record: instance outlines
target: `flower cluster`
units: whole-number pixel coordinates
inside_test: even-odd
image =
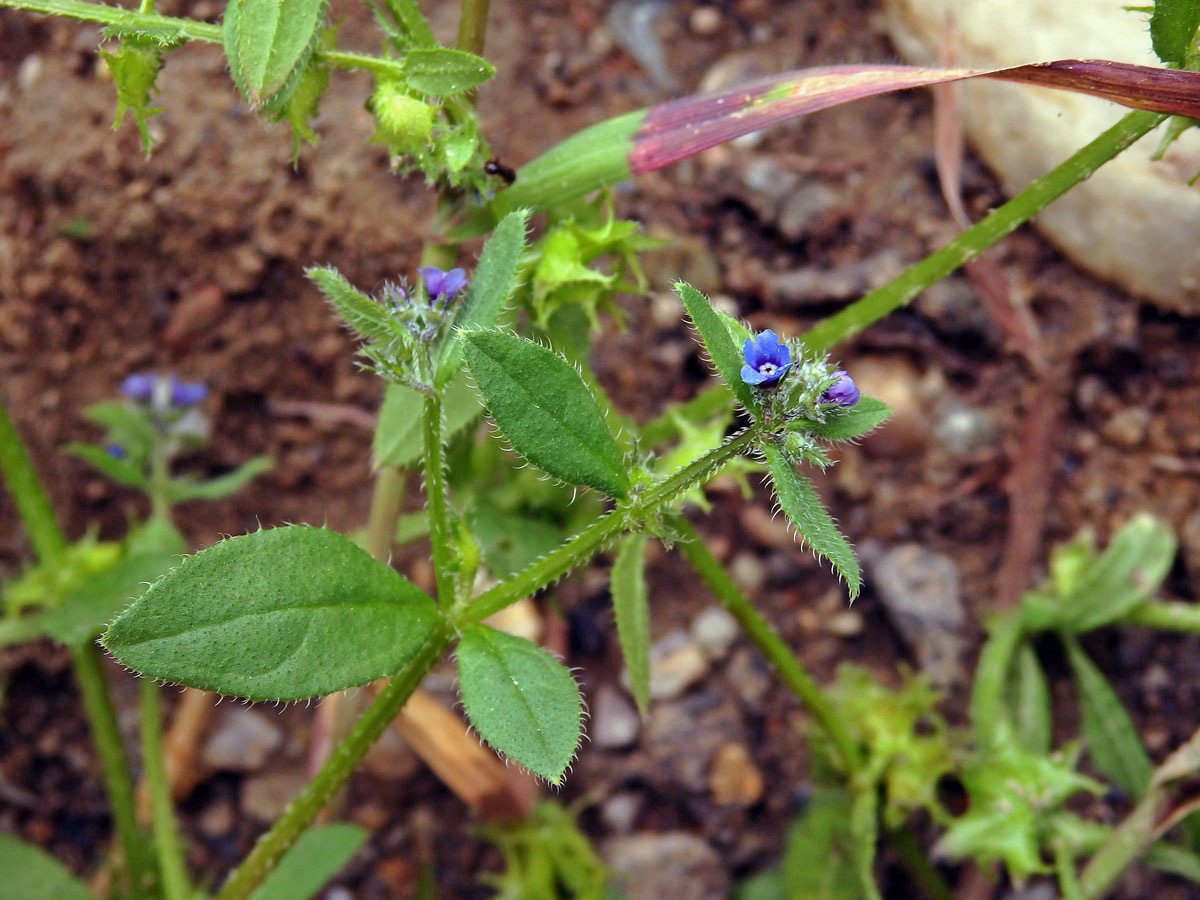
[[[164,377],[151,373],[135,373],[126,377],[119,388],[121,393],[132,400],[157,406],[181,409],[197,405],[207,398],[209,389],[201,382],[184,382],[173,372]]]
[[[803,361],[795,369],[792,350],[780,342],[776,334],[769,329],[745,340],[743,347],[744,364],[741,370],[741,378],[746,383],[762,389],[774,388],[790,370],[797,371],[797,380],[805,382],[800,388],[804,393],[815,380],[825,386],[816,398],[816,405],[828,404],[844,407],[854,406],[862,396],[849,373],[841,369],[831,372],[816,360]],[[787,403],[794,402],[790,396]]]

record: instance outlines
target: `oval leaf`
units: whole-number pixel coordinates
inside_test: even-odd
[[[95,896],[58,861],[40,849],[4,832],[0,832],[0,872],[4,873],[4,897],[10,900],[95,900]]]
[[[801,538],[806,541],[817,555],[828,559],[838,573],[846,580],[852,601],[858,595],[861,584],[858,564],[851,545],[839,531],[811,485],[774,446],[767,445],[762,448],[768,464],[769,474],[779,505],[791,521]]]
[[[233,79],[254,109],[276,109],[287,101],[316,44],[328,0],[229,0],[222,25],[222,40]]]
[[[604,422],[603,415],[578,373],[564,358],[536,343],[503,331],[464,331],[461,336],[466,361],[495,423],[516,452],[539,468],[567,483],[590,486],[620,500],[627,498],[630,484],[620,450]]]
[[[483,58],[466,51],[448,48],[431,47],[409,49],[402,62],[404,77],[410,87],[418,92],[433,96],[446,96],[465,92],[483,84],[495,74],[495,68]]]
[[[744,361],[742,353],[735,342],[725,321],[700,292],[686,283],[678,282],[675,286],[683,304],[699,335],[713,365],[742,405],[750,412],[756,415],[761,412],[761,405],[755,388],[743,381],[740,372]]]
[[[560,784],[566,768],[575,754],[581,732],[581,697],[570,672],[548,653],[528,640],[475,624],[464,631],[457,653],[460,690],[464,708],[472,725],[489,745],[553,784]]]
[[[645,714],[649,704],[649,646],[650,624],[647,588],[644,575],[644,554],[647,538],[645,533],[634,533],[622,539],[610,578],[614,613],[618,635],[632,692],[641,712]]]
[[[876,398],[864,396],[852,406],[839,408],[830,412],[824,422],[800,420],[799,424],[806,430],[828,440],[847,440],[862,436],[876,428],[891,415],[891,410],[886,404]]]
[[[436,624],[435,602],[389,567],[375,561],[353,542],[328,529],[293,525],[235,537],[185,559],[112,623],[101,642],[122,664],[151,677],[256,700],[292,700],[326,694],[396,673],[417,650]]]

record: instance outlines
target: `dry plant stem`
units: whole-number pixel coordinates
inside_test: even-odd
[[[244,900],[256,889],[282,856],[315,819],[326,803],[344,783],[429,671],[448,650],[454,637],[453,629],[443,623],[436,628],[419,651],[383,689],[331,755],[324,767],[301,791],[271,828],[261,836],[250,853],[230,876],[214,900]]]
[[[190,687],[183,690],[163,739],[163,750],[167,776],[172,796],[178,799],[190,793],[199,780],[196,759],[201,737],[205,731],[215,709],[215,695],[209,692]]]

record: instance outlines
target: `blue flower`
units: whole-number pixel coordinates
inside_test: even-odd
[[[820,399],[821,403],[835,403],[845,406],[854,406],[859,400],[861,395],[850,375],[844,370],[835,370],[830,376],[836,379],[833,384],[822,393]]]
[[[454,298],[458,291],[466,285],[467,281],[464,270],[460,268],[456,268],[446,271],[434,266],[429,266],[418,269],[424,281],[431,305],[440,300],[443,305],[448,305]]]
[[[118,460],[123,459],[126,455],[126,450],[122,445],[115,443],[110,443],[105,448],[106,453],[112,458]]]
[[[133,400],[150,401],[153,391],[156,377],[153,373],[135,373],[125,377],[118,390],[123,394]]]
[[[741,370],[741,377],[745,383],[762,387],[772,385],[780,379],[792,364],[791,354],[787,347],[782,345],[773,331],[767,330],[754,337],[746,339],[743,349],[745,364]]]
[[[179,407],[193,406],[203,401],[208,395],[207,387],[201,382],[182,382],[173,372],[169,377],[170,391],[170,401],[172,406]]]

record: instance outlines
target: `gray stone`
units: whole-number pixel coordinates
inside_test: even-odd
[[[955,456],[961,456],[994,445],[997,440],[997,429],[991,416],[987,411],[967,405],[952,399],[940,408],[934,427],[934,434],[945,449]]]
[[[641,752],[633,762],[635,767],[644,767],[643,776],[663,790],[677,790],[681,787],[698,795],[708,792],[708,775],[713,758],[718,748],[729,741],[744,740],[744,728],[739,710],[732,701],[713,691],[696,691],[674,702],[653,705],[644,727],[641,743]]]
[[[916,544],[905,544],[886,551],[864,547],[864,561],[869,561],[875,590],[897,630],[913,652],[922,670],[936,687],[946,688],[964,677],[962,660],[966,645],[964,630],[966,621],[957,566],[951,558]]]
[[[591,706],[591,717],[587,735],[595,746],[606,749],[624,749],[635,743],[640,729],[640,718],[632,703],[622,694],[609,685],[602,685],[597,692]]]
[[[705,676],[710,663],[698,645],[683,631],[675,631],[654,643],[650,651],[650,695],[654,700],[674,700]]]
[[[756,650],[746,647],[735,652],[725,669],[725,679],[732,687],[747,710],[757,710],[769,693],[772,683],[770,670],[766,662]]]
[[[721,606],[711,606],[704,610],[692,622],[691,633],[693,638],[712,660],[719,660],[726,656],[739,634],[739,627],[732,615]]]
[[[291,802],[309,780],[303,772],[267,772],[251,777],[243,784],[241,798],[241,808],[243,812],[260,822],[273,822]]]
[[[642,833],[614,838],[604,844],[604,857],[607,863],[620,874],[620,886],[628,900],[667,900],[673,898],[692,900],[724,900],[730,888],[730,879],[715,851],[703,840],[689,833],[677,831],[661,833]]]
[[[639,794],[631,792],[622,792],[609,797],[601,806],[601,816],[606,825],[615,833],[622,834],[629,832],[632,828],[643,804],[643,798]]]
[[[268,759],[283,743],[283,731],[269,716],[254,709],[236,706],[229,706],[224,709],[218,727],[205,744],[202,757],[204,764],[213,769],[239,771],[254,771],[262,767]]]

